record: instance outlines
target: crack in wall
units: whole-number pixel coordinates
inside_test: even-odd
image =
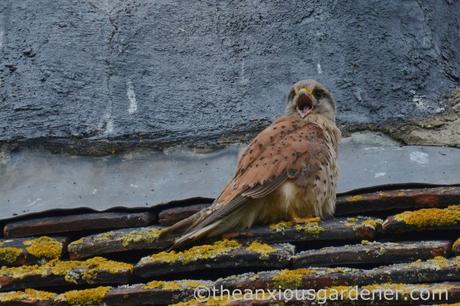
[[[106,67],[106,73],[105,77],[106,89],[108,98],[108,102],[104,113],[98,125],[99,135],[93,135],[93,137],[110,137],[111,134],[113,134],[115,128],[115,124],[113,116],[113,108],[114,102],[113,93],[111,85],[111,79],[114,73],[112,63],[115,51],[114,42],[116,36],[118,32],[118,26],[113,15],[116,10],[116,5],[109,7],[111,3],[107,0],[104,2],[97,2],[103,4],[103,8],[97,5],[90,0],[88,0],[88,4],[94,8],[104,13],[106,16],[111,28],[111,31],[108,36],[108,52],[106,57],[104,60]]]

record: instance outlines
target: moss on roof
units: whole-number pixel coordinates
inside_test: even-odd
[[[64,276],[64,277],[67,282],[76,283],[80,278],[86,281],[91,281],[95,279],[99,273],[104,272],[113,273],[117,273],[125,271],[130,271],[133,269],[133,265],[116,261],[108,260],[102,257],[96,257],[83,261],[67,261],[53,260],[43,265],[35,265],[15,267],[0,267],[0,276],[5,276],[12,277],[16,279],[20,279],[34,275],[39,275],[43,277],[50,275]],[[81,269],[80,273],[73,273],[73,269]]]
[[[0,262],[9,265],[15,264],[18,258],[23,252],[24,251],[20,248],[12,247],[0,247]]]
[[[67,292],[61,294],[55,298],[58,301],[64,301],[74,306],[94,306],[101,305],[104,299],[112,288],[107,286],[105,287],[100,287],[88,289],[67,291]]]
[[[382,225],[383,221],[384,220],[372,218],[367,218],[361,222],[361,225],[367,227],[374,229],[374,230],[378,228]]]
[[[367,274],[371,279],[365,282],[405,281],[412,282],[417,279],[430,281],[434,271],[446,271],[446,276],[435,276],[432,281],[449,281],[449,275],[460,268],[460,257],[447,258],[440,256],[427,260],[385,266],[374,270],[362,265],[354,269],[340,267],[341,262],[334,262],[332,267],[308,267],[297,269],[286,269],[299,266],[299,255],[289,262],[289,255],[321,246],[321,252],[328,254],[327,243],[333,252],[358,252],[356,261],[363,265],[373,262],[361,254],[372,251],[374,257],[396,247],[388,248],[388,243],[361,241],[361,246],[355,239],[374,239],[369,235],[350,235],[351,230],[376,233],[376,237],[386,240],[391,237],[385,233],[386,228],[378,230],[383,220],[377,218],[357,216],[356,210],[352,210],[353,217],[342,217],[322,223],[318,217],[274,224],[267,228],[244,232],[245,242],[226,240],[195,246],[183,251],[159,252],[141,260],[138,265],[153,263],[166,272],[164,277],[168,279],[187,277],[188,273],[197,267],[197,262],[206,264],[209,269],[217,268],[224,278],[213,282],[194,280],[158,280],[144,279],[145,284],[130,285],[123,283],[111,292],[112,287],[100,287],[82,290],[73,290],[58,295],[48,292],[29,289],[4,293],[0,293],[0,302],[24,299],[32,303],[34,299],[48,300],[52,303],[91,306],[103,304],[108,294],[111,301],[125,294],[131,297],[125,301],[131,303],[151,297],[156,297],[166,304],[179,298],[192,299],[177,305],[197,305],[192,296],[193,288],[222,284],[227,288],[244,288],[248,285],[258,288],[304,289],[305,284],[311,283],[316,287],[324,287],[326,280],[344,284],[351,279],[362,280]],[[83,261],[59,260],[63,252],[62,243],[54,238],[45,236],[0,242],[0,261],[14,263],[25,254],[26,264],[34,263],[35,258],[44,259],[37,261],[44,264],[12,268],[0,267],[0,279],[5,279],[9,286],[23,287],[28,286],[36,287],[46,285],[48,280],[58,279],[55,284],[59,293],[70,285],[76,288],[105,285],[112,275],[122,273],[135,274],[131,264],[109,260],[102,257],[95,257]],[[87,236],[70,244],[77,247],[75,252],[69,250],[72,257],[88,258],[93,253],[110,253],[114,258],[128,258],[134,262],[138,259],[137,249],[148,250],[161,248],[167,244],[156,240],[162,229],[157,224],[152,226],[112,230],[108,227],[104,233]],[[396,223],[404,234],[413,232],[415,228],[393,221],[393,219],[431,231],[430,227],[460,224],[460,204],[443,209],[435,208],[404,212],[392,217],[393,210],[383,213],[392,223]],[[420,258],[437,254],[449,254],[451,234],[456,234],[455,226],[448,229],[449,235],[440,234],[438,243],[426,245],[419,240],[428,239],[422,235],[415,237],[423,250],[418,254]],[[260,263],[250,266],[255,271],[266,270],[270,271],[241,274],[239,269],[235,270],[233,260],[244,261],[248,253]],[[386,283],[361,286],[361,290],[386,289],[404,291],[413,286],[409,284]],[[235,295],[222,299],[208,299],[203,305],[223,305],[241,300],[241,296]],[[355,286],[332,286],[325,289],[328,297],[337,289],[344,290],[348,295]],[[266,240],[278,243],[291,242],[296,244],[297,250],[292,246],[285,247],[261,242]],[[299,243],[299,237],[311,237],[306,240],[319,240],[319,244]],[[183,265],[180,275],[176,269],[168,269],[168,264]],[[137,270],[139,278],[130,278],[131,282],[138,281],[145,270]],[[401,267],[408,271],[407,278],[399,276]],[[460,237],[452,244],[453,248],[460,246]],[[114,282],[128,281],[123,277],[115,277]],[[411,261],[414,253],[400,257]],[[363,197],[358,195],[349,200],[358,201]],[[267,300],[255,295],[254,300]],[[408,209],[404,202],[400,209]],[[336,246],[349,245],[339,250]],[[319,262],[311,264],[318,266],[325,263]],[[226,237],[242,237],[239,235],[229,235]],[[328,239],[341,240],[328,243]],[[230,258],[228,265],[222,260]],[[397,240],[403,240],[406,236],[400,236]],[[432,205],[447,205],[437,202]],[[327,229],[327,235],[320,234]],[[100,244],[94,249],[90,248],[96,244]],[[126,251],[132,252],[124,257]],[[63,258],[68,259],[66,251]],[[414,236],[407,236],[410,241]],[[270,256],[272,261],[265,260]]]
[[[390,283],[378,283],[360,286],[359,287],[353,286],[333,286],[324,288],[324,295],[320,298],[335,301],[357,300],[358,292],[362,290],[367,290],[370,294],[375,293],[375,297],[379,298],[380,296],[384,297],[384,295],[378,295],[378,292],[386,292],[390,291],[394,292],[398,292],[398,296],[400,300],[407,301],[408,299],[408,295],[418,291],[414,291],[415,288],[421,288],[430,289],[434,292],[445,292],[445,291],[455,287],[454,285],[444,284],[416,284],[394,283]]]
[[[459,249],[460,249],[460,237],[453,243],[452,248],[452,250],[455,251]]]
[[[268,292],[264,294],[257,290],[257,293],[252,294],[248,292],[244,294],[235,294],[231,295],[227,294],[222,294],[222,296],[211,297],[199,303],[198,304],[197,299],[193,299],[173,304],[169,306],[194,306],[198,305],[207,306],[215,306],[236,305],[240,305],[242,301],[249,301],[247,302],[256,301],[264,301],[269,296]],[[275,302],[270,302],[270,305],[274,306],[277,305],[285,305],[283,304],[279,304]],[[252,304],[247,305],[253,305]],[[262,304],[265,305],[265,303]]]
[[[181,287],[179,283],[175,281],[158,281],[154,280],[144,285],[143,288],[148,289],[160,289],[168,291],[172,290],[173,291],[181,289]]]
[[[63,247],[62,243],[55,239],[45,236],[43,236],[38,238],[24,241],[23,243],[26,247],[26,251],[30,254],[40,259],[50,260],[59,258],[61,256]]]
[[[380,228],[383,222],[383,220],[378,218],[366,218],[350,217],[346,219],[345,226],[350,227],[354,229],[361,227],[367,227],[372,229],[373,230]]]
[[[297,232],[302,232],[313,235],[317,235],[326,230],[320,226],[320,218],[308,218],[298,222],[289,221],[285,221],[270,225],[270,230],[277,232],[282,232],[289,229],[294,228]]]
[[[198,245],[187,250],[180,252],[172,251],[166,252],[162,252],[152,255],[148,257],[144,257],[141,261],[143,263],[152,263],[156,262],[167,263],[174,263],[179,262],[183,264],[187,264],[194,261],[200,260],[204,260],[212,258],[228,253],[233,250],[241,247],[240,243],[234,240],[223,240],[210,244]]]
[[[350,196],[346,197],[346,200],[349,202],[354,202],[363,200],[365,198],[361,195],[352,195],[354,196]]]
[[[449,259],[442,256],[436,256],[436,257],[424,261],[420,260],[420,259],[414,262],[407,264],[409,265],[416,268],[431,267],[438,269],[446,268],[450,266],[459,267],[460,267],[460,256],[457,256]]]
[[[284,269],[278,272],[272,279],[276,287],[287,288],[301,288],[303,281],[303,277],[308,274],[312,273],[316,270],[301,268],[292,270],[288,269]]]
[[[257,253],[259,254],[261,259],[266,259],[272,253],[276,251],[276,249],[265,243],[263,243],[256,241],[254,241],[249,244],[246,249],[251,252]]]
[[[127,234],[122,237],[122,244],[124,247],[128,247],[133,244],[140,243],[140,242],[151,243],[155,241],[158,237],[161,231],[159,228],[154,228],[146,230],[133,231]]]
[[[144,285],[143,288],[148,289],[160,289],[169,291],[170,290],[174,291],[177,290],[181,290],[187,288],[194,288],[204,286],[208,285],[207,284],[206,282],[197,280],[189,280],[167,281],[160,281],[154,280]]]
[[[414,211],[408,211],[395,215],[394,219],[401,222],[421,228],[422,227],[427,227],[446,226],[460,224],[460,205],[451,205],[444,209],[436,208],[421,209]]]
[[[0,293],[0,302],[7,302],[23,300],[30,300],[37,301],[49,300],[53,299],[56,295],[57,294],[49,292],[30,289],[26,289],[23,291],[14,291],[10,292]]]

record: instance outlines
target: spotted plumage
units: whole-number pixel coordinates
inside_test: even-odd
[[[181,247],[199,239],[221,235],[227,232],[249,228],[255,224],[262,224],[316,217],[324,218],[333,215],[335,208],[335,192],[337,176],[337,148],[341,133],[335,125],[335,100],[324,86],[313,80],[297,82],[288,93],[286,113],[254,138],[239,159],[236,172],[234,176],[209,208],[203,210],[163,231],[161,237],[176,236],[173,248]]]

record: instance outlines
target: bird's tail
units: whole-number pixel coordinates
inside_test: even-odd
[[[203,218],[204,214],[203,210],[202,210],[172,225],[162,230],[159,236],[158,241],[169,241],[173,240],[187,232],[190,229],[196,224]]]
[[[230,231],[238,230],[241,217],[236,211],[204,226],[202,226],[202,222],[209,216],[210,210],[204,209],[191,216],[163,230],[159,238],[160,241],[172,241],[169,250],[178,249],[182,249],[189,246],[193,243],[202,239],[216,237]]]
[[[195,242],[205,238],[216,236],[220,234],[222,230],[219,230],[219,226],[221,223],[221,221],[217,221],[204,227],[199,229],[193,230],[182,235],[175,239],[172,245],[170,246],[169,250],[178,249],[183,249],[189,246]]]
[[[162,230],[159,236],[158,240],[161,242],[171,242],[169,250],[183,248],[190,245],[193,242],[202,238],[207,237],[211,234],[212,230],[221,222],[217,221],[206,226],[198,229],[197,227],[210,213],[210,209],[203,209],[198,212],[166,228]]]

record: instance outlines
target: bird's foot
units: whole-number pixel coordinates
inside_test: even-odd
[[[301,218],[295,217],[293,220],[294,223],[299,224],[315,223],[319,223],[320,222],[320,218],[318,217],[313,217]]]

